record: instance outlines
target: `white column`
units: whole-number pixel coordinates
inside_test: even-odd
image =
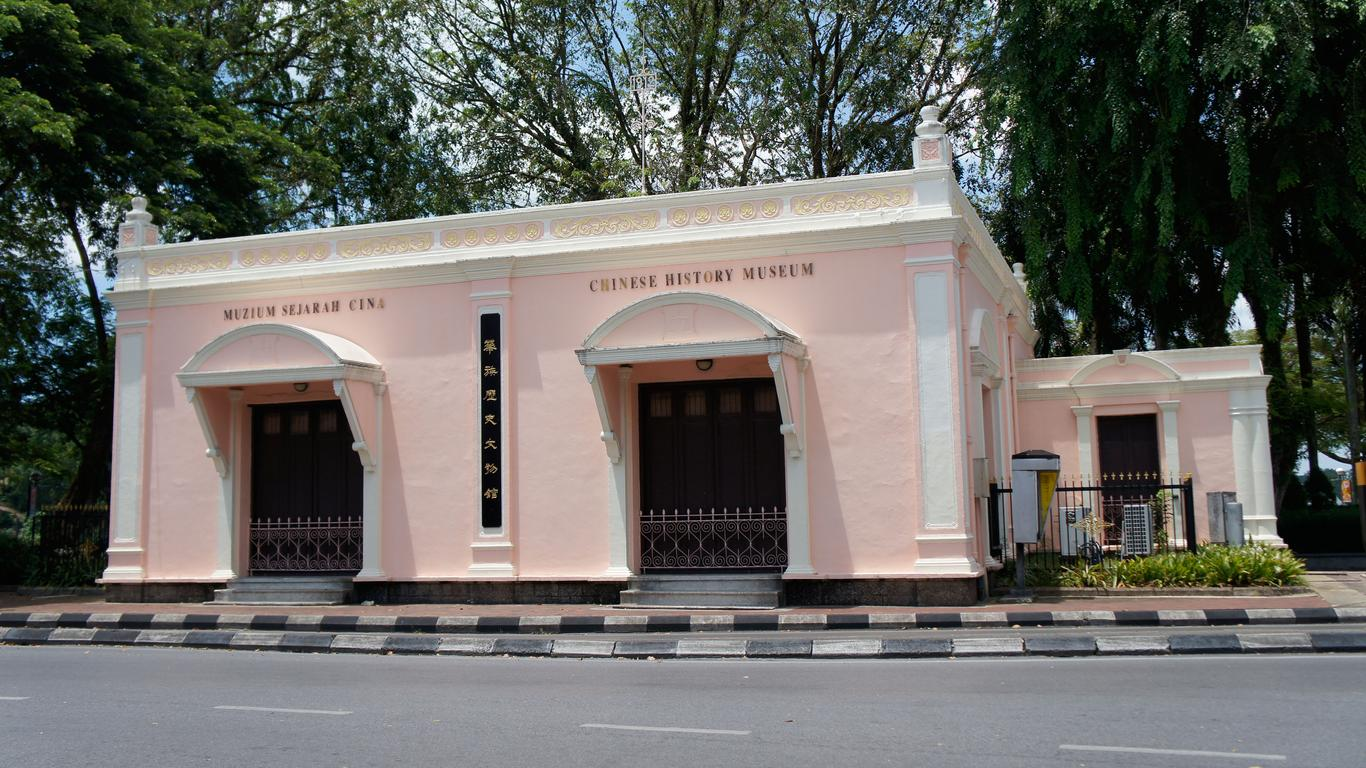
[[[1076,422],[1078,458],[1077,467],[1078,474],[1089,481],[1094,477],[1093,450],[1093,435],[1092,418],[1093,406],[1073,406],[1072,409]]]
[[[1233,423],[1233,452],[1237,498],[1244,510],[1244,532],[1255,542],[1266,543],[1276,546],[1286,546],[1277,534],[1270,454],[1269,430],[1265,390],[1235,390],[1230,393],[1230,413]]]
[[[236,519],[236,491],[240,453],[240,419],[244,391],[240,389],[230,389],[228,393],[229,403],[229,433],[223,465],[226,471],[220,473],[220,505],[216,528],[216,570],[211,574],[212,578],[227,580],[236,578],[235,561],[237,532]]]
[[[367,580],[382,580],[387,578],[382,562],[382,500],[383,488],[382,479],[384,431],[384,397],[388,384],[377,383],[373,385],[374,399],[374,432],[373,437],[367,435],[365,443],[359,443],[369,452],[370,462],[365,462],[362,483],[363,504],[362,545],[362,568],[355,578]]]
[[[609,565],[604,576],[623,578],[633,575],[629,563],[629,539],[631,510],[629,488],[630,468],[632,464],[630,429],[630,410],[629,383],[633,370],[631,366],[623,365],[618,368],[618,387],[619,415],[616,445],[617,457],[611,464],[611,487],[609,495]],[[607,407],[604,399],[603,408]]]
[[[145,334],[141,332],[118,334],[116,346],[116,427],[113,460],[114,483],[111,516],[112,520],[111,541],[108,549],[109,565],[103,573],[104,581],[139,581],[146,576],[142,561],[144,552],[141,540],[143,497],[145,394]]]

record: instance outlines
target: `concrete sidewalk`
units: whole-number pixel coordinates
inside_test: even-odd
[[[1191,626],[1353,622],[1366,606],[1366,572],[1327,572],[1308,574],[1309,589],[1299,594],[1258,594],[1259,590],[1205,591],[1204,595],[1160,594],[1135,589],[1130,597],[1112,592],[1091,597],[1042,596],[1029,606],[997,603],[942,607],[852,606],[798,606],[769,610],[624,609],[613,606],[576,604],[525,605],[411,604],[316,606],[225,605],[205,603],[111,603],[86,595],[27,596],[0,592],[0,626],[145,629],[324,629],[349,631],[372,626],[375,631],[536,633],[638,631],[754,631],[796,629],[822,629],[1121,625],[1144,626]]]
[[[1042,655],[1050,656],[1221,653],[1366,652],[1366,574],[1311,574],[1311,592],[1267,596],[1227,591],[1219,595],[1043,598],[1031,605],[987,604],[955,607],[800,607],[753,611],[694,611],[585,605],[360,605],[291,607],[238,605],[110,603],[82,597],[0,595],[0,644],[157,646],[332,653],[558,656],[621,658],[891,658]]]

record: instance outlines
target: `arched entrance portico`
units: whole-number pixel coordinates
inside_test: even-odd
[[[386,387],[384,369],[376,358],[357,344],[336,335],[290,324],[260,323],[234,328],[205,345],[182,366],[176,376],[195,412],[206,443],[206,454],[213,462],[221,482],[216,531],[217,562],[213,577],[227,580],[243,575],[248,565],[242,557],[239,532],[251,503],[252,489],[245,484],[253,429],[284,447],[288,439],[274,434],[291,432],[289,420],[296,421],[294,433],[308,442],[304,458],[325,467],[335,452],[328,446],[348,444],[360,462],[361,560],[357,580],[377,580],[385,577],[380,557],[381,509],[382,429]],[[256,419],[245,414],[248,400],[259,400],[263,407]],[[301,502],[310,515],[318,515],[318,499],[309,498]],[[291,404],[298,413],[264,413],[265,409]],[[351,440],[340,444],[334,442],[344,436],[347,429]]]
[[[632,575],[631,545],[638,523],[642,458],[633,452],[640,426],[633,395],[642,372],[672,364],[670,382],[702,380],[702,366],[724,362],[753,376],[763,372],[771,378],[777,407],[776,429],[781,437],[783,485],[785,499],[787,574],[811,574],[807,470],[803,429],[807,349],[794,331],[737,300],[718,295],[698,292],[670,292],[647,297],[616,312],[590,333],[576,353],[592,389],[610,466],[609,575],[620,577]],[[753,413],[753,406],[736,405],[736,415]],[[735,384],[736,392],[761,392]]]

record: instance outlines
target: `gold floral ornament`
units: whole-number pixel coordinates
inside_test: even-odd
[[[461,230],[446,230],[442,233],[441,240],[442,245],[447,248],[472,247],[483,245],[493,245],[499,243],[533,242],[538,240],[544,235],[544,225],[540,222],[530,222],[523,224],[511,224]]]
[[[239,265],[249,267],[302,263],[325,260],[329,254],[329,246],[325,243],[309,243],[300,245],[247,249],[242,250],[238,256]]]
[[[794,197],[792,201],[793,212],[799,216],[877,210],[877,209],[906,207],[914,204],[914,192],[908,187],[898,187],[848,192],[834,192],[815,195]]]
[[[338,245],[339,254],[345,259],[379,256],[394,256],[427,251],[432,247],[434,238],[431,233],[416,233],[396,236],[367,238],[341,241]]]
[[[228,269],[230,262],[230,254],[225,252],[194,256],[190,256],[160,259],[147,261],[145,265],[146,274],[150,277],[169,275],[194,274],[209,271],[214,271]]]
[[[672,227],[681,227],[691,225],[726,224],[753,220],[760,216],[764,218],[772,218],[778,215],[781,210],[781,201],[777,199],[765,199],[719,204],[712,206],[699,206],[670,209],[669,214],[669,221]]]
[[[553,222],[554,237],[562,239],[580,237],[590,237],[627,234],[638,231],[654,230],[658,227],[660,216],[659,211],[645,211],[628,213],[560,219]]]

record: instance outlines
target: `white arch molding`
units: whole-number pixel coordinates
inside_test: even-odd
[[[805,450],[805,377],[810,363],[806,348],[798,335],[786,325],[745,304],[725,296],[702,292],[678,291],[653,295],[635,302],[614,313],[590,332],[576,354],[592,389],[611,474],[609,522],[609,567],[604,575],[618,578],[632,575],[629,561],[630,507],[627,451],[630,442],[620,438],[630,427],[631,411],[623,405],[615,415],[604,390],[600,368],[607,365],[626,366],[658,362],[737,357],[764,357],[774,378],[782,421],[780,429],[784,442],[788,530],[788,575],[814,575],[810,559],[809,480]],[[747,323],[754,331],[742,337],[644,345],[610,347],[601,345],[614,331],[657,308],[687,306],[716,308]],[[621,375],[618,398],[625,403],[629,375]]]
[[[363,347],[343,337],[297,325],[259,322],[229,330],[206,344],[183,365],[176,376],[194,410],[206,443],[206,456],[212,460],[221,482],[220,505],[217,523],[217,566],[212,578],[230,579],[240,575],[235,556],[237,549],[236,534],[243,507],[237,492],[243,451],[241,428],[244,392],[251,386],[328,380],[344,412],[353,437],[353,446],[363,466],[362,493],[363,534],[362,567],[356,580],[383,580],[386,576],[381,563],[382,508],[382,455],[384,402],[387,386],[382,364]],[[211,365],[217,355],[258,336],[302,342],[310,353],[324,361],[273,362],[267,366],[243,365],[235,368]]]
[[[1121,350],[1109,355],[1101,356],[1079,369],[1068,381],[1068,385],[1073,387],[1084,384],[1095,374],[1108,368],[1134,365],[1152,371],[1158,380],[1175,382],[1181,380],[1180,374],[1170,365],[1141,352],[1131,352],[1127,350]]]

